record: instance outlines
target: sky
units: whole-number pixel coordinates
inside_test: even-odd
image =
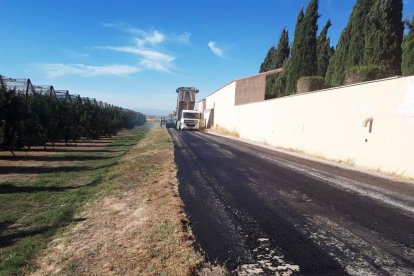
[[[15,78],[30,78],[33,83],[39,85],[53,85],[55,89],[65,90],[116,105],[150,114],[165,115],[175,109],[177,87],[185,86],[198,87],[197,102],[233,80],[258,73],[260,65],[270,47],[275,45],[283,28],[287,27],[292,41],[297,16],[300,8],[306,6],[309,0],[220,0],[21,0],[0,0],[1,13],[0,20],[1,31],[0,46],[0,74]],[[340,34],[347,22],[355,0],[320,0],[319,30],[330,18],[333,24],[329,32],[332,46],[336,46]],[[414,0],[404,0],[404,18],[414,16]]]

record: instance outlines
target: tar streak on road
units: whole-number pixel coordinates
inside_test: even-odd
[[[204,253],[208,261],[222,265],[239,274],[273,275],[277,273],[315,275],[367,275],[413,275],[414,268],[414,184],[395,182],[381,178],[268,150],[240,142],[198,132],[181,132],[169,130],[175,144],[175,155],[180,183],[179,190],[196,239],[196,247]]]

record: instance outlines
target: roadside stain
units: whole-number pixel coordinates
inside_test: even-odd
[[[279,254],[274,250],[270,248],[271,245],[268,238],[262,238],[257,239],[258,245],[253,251],[256,255],[256,263],[246,264],[241,265],[234,271],[239,275],[247,276],[248,275],[292,275],[297,273],[300,271],[300,267],[297,265],[288,263],[284,260],[284,256]]]

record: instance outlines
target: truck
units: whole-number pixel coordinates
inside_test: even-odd
[[[200,114],[198,111],[194,110],[195,106],[195,97],[199,90],[194,87],[180,87],[176,89],[177,94],[178,92],[177,99],[177,104],[175,114],[176,124],[176,128],[180,130],[199,130],[200,120]]]

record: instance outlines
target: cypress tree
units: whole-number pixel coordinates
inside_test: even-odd
[[[318,10],[319,0],[311,0],[307,8],[307,10],[303,20],[302,29],[303,34],[302,39],[301,50],[303,61],[302,72],[302,76],[312,76],[317,74],[317,37],[316,37],[318,29],[317,21],[319,17]]]
[[[289,43],[289,37],[288,32],[286,28],[284,28],[280,37],[277,49],[276,56],[276,60],[277,68],[285,67],[291,51]],[[283,72],[276,75],[267,77],[271,80],[271,86],[270,88],[274,97],[279,97],[285,94],[286,86],[286,80],[285,73]]]
[[[311,0],[307,8],[305,15],[302,18],[303,11],[300,12],[298,18],[295,31],[295,40],[293,46],[291,60],[287,69],[287,82],[286,84],[287,94],[289,94],[296,91],[296,83],[299,78],[305,76],[313,76],[317,74],[317,45],[316,36],[318,27],[317,25],[319,0]]]
[[[275,55],[276,49],[273,45],[268,51],[268,52],[265,58],[260,67],[260,73],[265,72],[271,70],[272,65]]]
[[[403,38],[404,26],[402,19],[402,14],[403,4],[402,0],[383,0],[379,1],[375,1],[365,21],[365,38],[364,65],[381,65],[385,67],[390,75],[401,75],[401,70],[402,50],[401,46]]]
[[[405,37],[403,45],[402,63],[401,70],[402,68],[402,73],[405,77],[406,76],[414,75],[414,15],[411,23],[407,21],[407,25],[409,29],[409,34]]]
[[[365,44],[365,20],[373,4],[374,0],[357,0],[350,17],[349,22],[341,34],[335,53],[332,58],[327,70],[326,79],[326,83],[333,86],[338,86],[344,83],[346,71],[354,66],[363,64]]]
[[[329,19],[326,24],[317,39],[317,53],[318,69],[318,73],[317,71],[318,76],[325,77],[329,62],[334,52],[333,48],[330,45],[330,39],[327,35],[329,29],[332,25],[331,21]]]
[[[285,60],[289,58],[290,53],[289,38],[288,30],[285,27],[282,31],[275,54],[274,66],[275,67],[271,69],[275,69],[283,67]]]
[[[290,54],[289,37],[288,32],[286,28],[284,28],[280,36],[278,43],[277,48],[272,47],[271,49],[274,49],[272,58],[271,62],[263,72],[283,67],[284,63],[288,59]],[[274,86],[276,82],[279,77],[279,73],[278,75],[271,75],[266,77],[265,99],[275,98],[281,92],[275,91],[280,90]]]
[[[285,60],[289,57],[290,53],[290,51],[288,31],[284,28],[280,36],[278,43],[277,48],[276,48],[272,46],[269,50],[260,68],[260,73],[268,71],[282,67]]]
[[[293,55],[294,51],[299,48],[299,38],[301,34],[301,25],[304,17],[304,13],[303,8],[301,8],[297,17],[297,20],[295,28],[294,39],[292,50],[291,54]]]
[[[282,73],[284,76],[284,82],[282,86],[280,82],[276,84],[277,88],[280,89],[284,89],[283,93],[277,93],[280,95],[289,95],[288,82],[291,78],[294,78],[295,72],[293,69],[292,61],[294,55],[295,57],[295,53],[299,51],[300,44],[299,39],[300,41],[301,29],[301,25],[304,17],[304,13],[303,8],[301,8],[297,17],[296,25],[295,26],[294,39],[291,51],[291,55],[289,59],[288,59],[286,63],[284,72]]]

